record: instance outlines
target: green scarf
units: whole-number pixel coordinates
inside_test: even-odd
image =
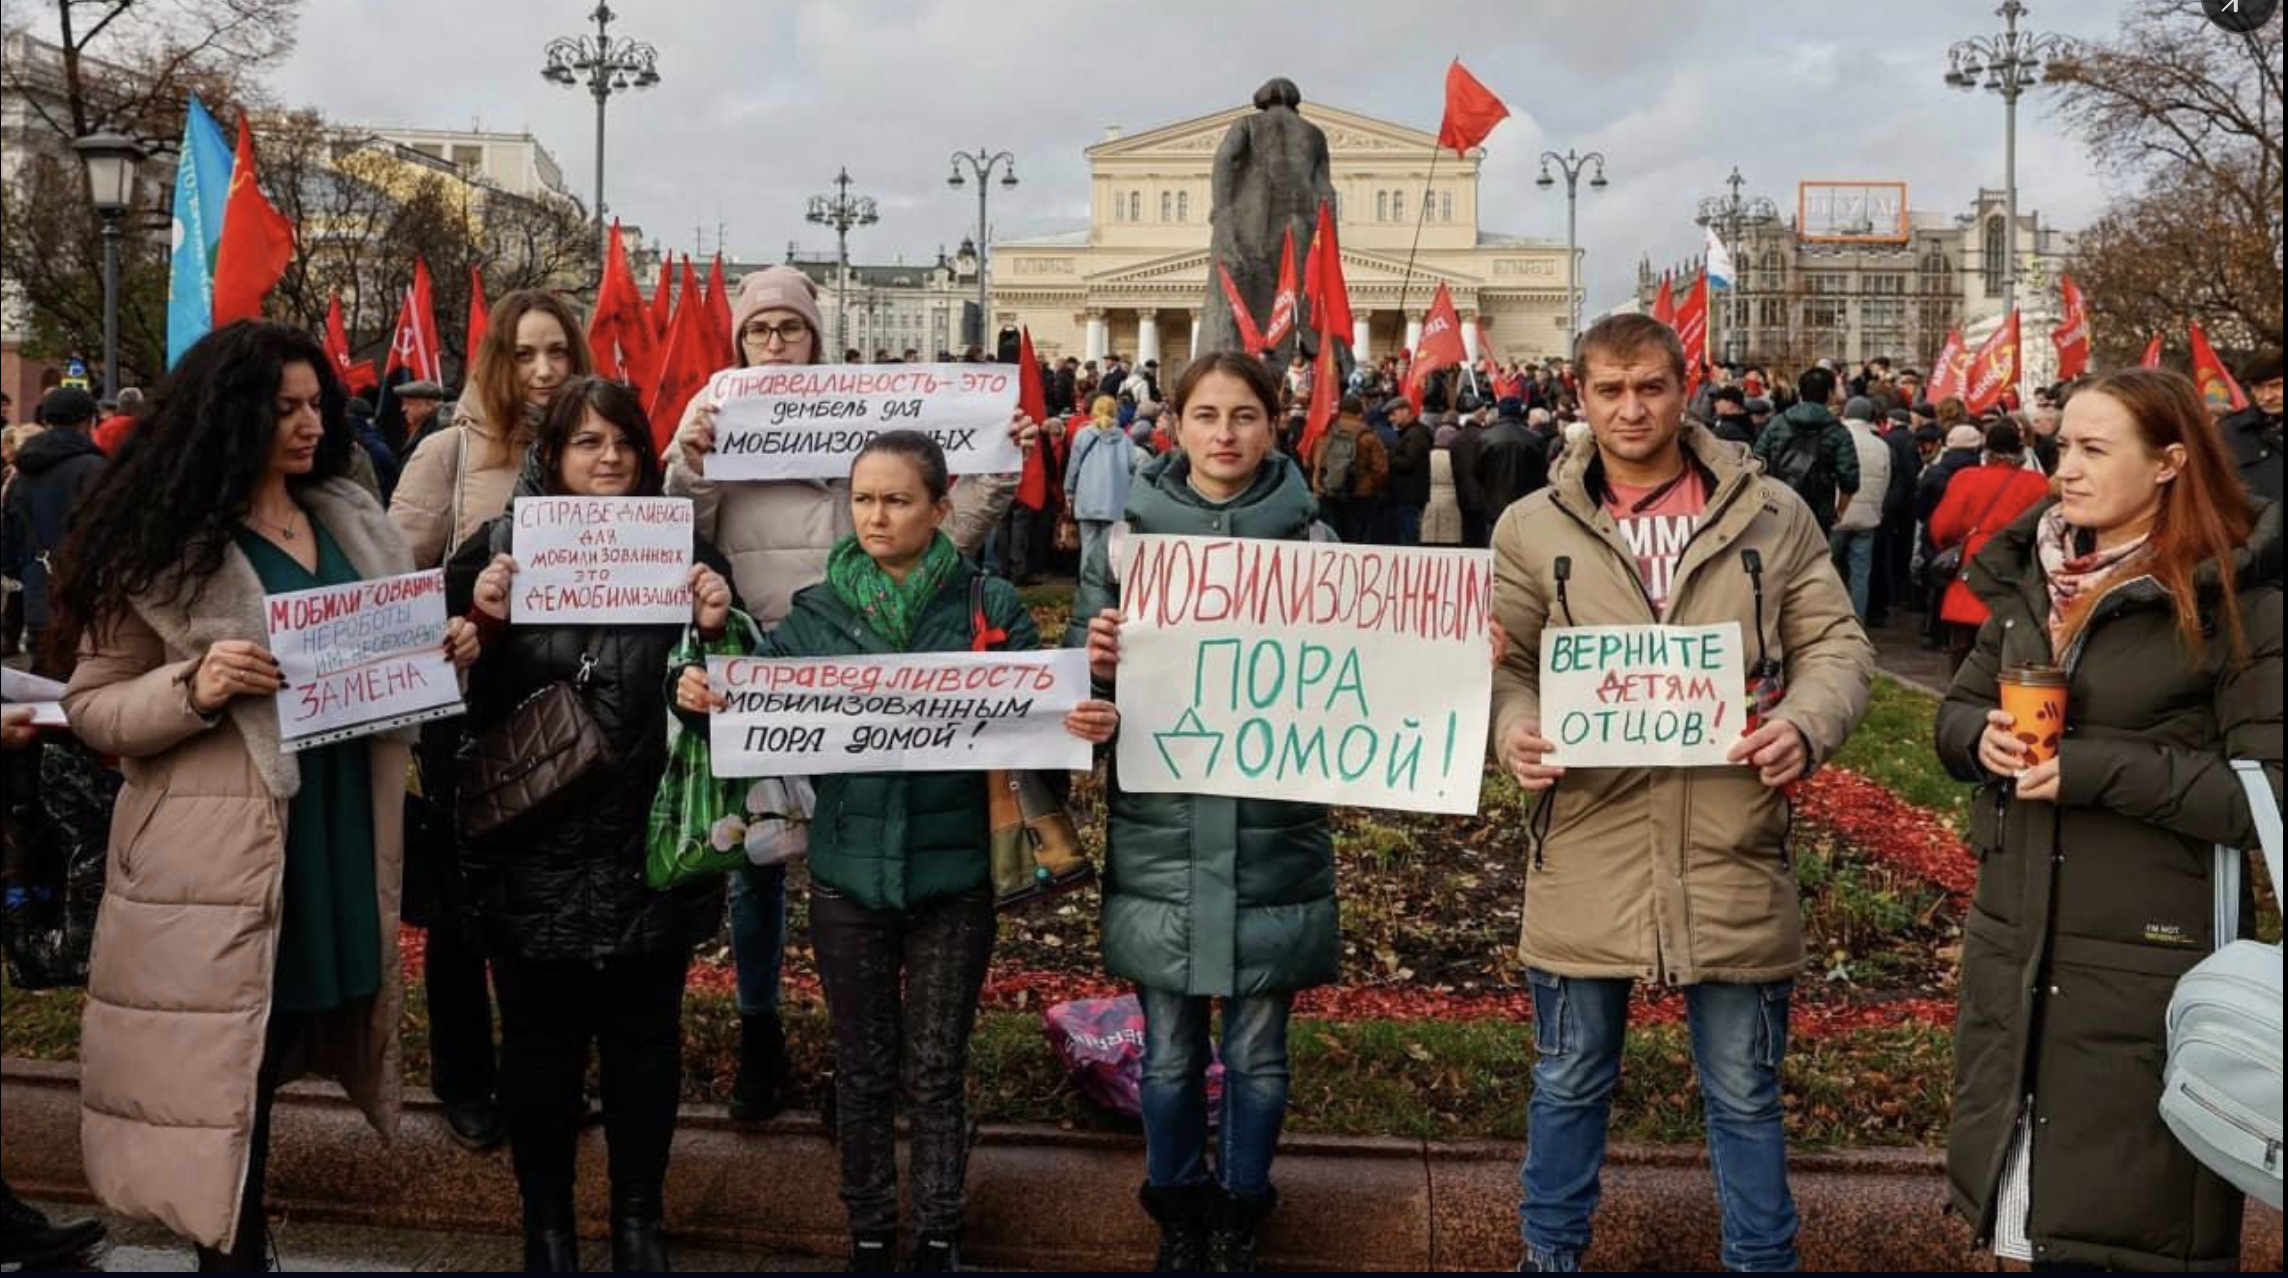
[[[907,648],[919,617],[953,571],[963,563],[949,538],[941,532],[936,535],[920,562],[900,581],[894,579],[862,549],[855,535],[843,537],[831,550],[826,577],[839,599],[864,618],[875,633],[902,652]]]

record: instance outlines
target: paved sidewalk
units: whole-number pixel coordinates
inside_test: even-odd
[[[452,1233],[288,1221],[274,1224],[273,1233],[282,1271],[431,1272],[516,1272],[521,1266],[521,1241],[517,1236],[468,1232]],[[183,1272],[194,1268],[191,1248],[157,1225],[120,1218],[72,1204],[35,1203],[55,1221],[98,1216],[110,1229],[111,1243],[86,1272]],[[842,1264],[827,1258],[675,1246],[671,1237],[670,1259],[676,1270],[688,1272],[761,1272],[836,1271]],[[609,1245],[602,1239],[582,1240],[584,1271],[610,1271]]]
[[[1947,656],[1943,648],[1934,650],[1922,645],[1926,614],[1905,612],[1893,609],[1884,627],[1870,627],[1868,632],[1877,649],[1879,668],[1896,679],[1935,696],[1942,696],[1952,679]]]

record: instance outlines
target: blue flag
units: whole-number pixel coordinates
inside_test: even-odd
[[[212,317],[214,261],[221,234],[235,152],[221,127],[194,95],[189,101],[173,204],[172,249],[167,330],[167,363],[171,367],[186,349],[209,331]]]

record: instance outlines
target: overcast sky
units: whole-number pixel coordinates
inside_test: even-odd
[[[975,228],[975,189],[947,189],[948,152],[981,147],[1015,152],[1022,186],[992,193],[993,234],[999,239],[1086,226],[1086,147],[1114,123],[1131,133],[1246,103],[1264,78],[1284,73],[1311,99],[1434,132],[1440,122],[1444,66],[1457,54],[1512,110],[1490,137],[1481,190],[1482,230],[1563,238],[1565,199],[1532,186],[1542,149],[1603,150],[1612,186],[1581,197],[1589,313],[1610,307],[1631,288],[1640,253],[1661,264],[1698,250],[1694,208],[1738,164],[1751,192],[1792,209],[1799,179],[1906,180],[1915,208],[1962,212],[1980,184],[2002,184],[2002,106],[1996,94],[1956,92],[1941,82],[1951,41],[2000,30],[1991,0],[1738,0],[1722,4],[1669,0],[1431,0],[1416,4],[1327,0],[614,0],[614,33],[654,45],[664,83],[610,102],[606,198],[615,213],[679,250],[714,249],[719,223],[735,258],[777,260],[790,240],[831,251],[832,233],[803,223],[804,201],[848,165],[858,190],[879,200],[882,222],[851,235],[855,261],[928,260]],[[594,189],[594,106],[587,92],[550,85],[538,73],[549,36],[581,34],[592,0],[310,0],[293,56],[270,80],[280,100],[358,123],[534,132],[585,201]],[[2088,156],[2038,92],[2020,105],[2020,205],[2068,229],[2086,224],[2108,195]],[[2109,36],[2119,22],[2122,0],[2035,0],[2031,25],[2073,36]]]

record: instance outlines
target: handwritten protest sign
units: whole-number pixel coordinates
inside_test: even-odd
[[[1726,766],[1725,752],[1743,735],[1747,705],[1741,628],[1737,622],[1700,626],[1638,625],[1549,628],[1542,633],[1539,682],[1542,735],[1557,747],[1544,762],[1569,767],[1665,767]]]
[[[286,687],[276,695],[283,751],[295,752],[463,712],[456,674],[442,646],[447,623],[443,571],[431,571],[268,596],[265,601],[269,648],[282,666]]]
[[[1001,365],[903,364],[895,365],[765,366],[719,371],[709,385],[710,402],[717,404],[715,452],[707,459],[707,476],[716,480],[755,480],[845,478],[854,455],[876,436],[893,429],[915,429],[933,437],[945,450],[951,474],[1009,473],[1022,469],[1023,453],[1006,433],[1019,389],[1015,369]]]
[[[1121,786],[1133,792],[1188,792],[1450,813],[1473,813],[1477,808],[1490,699],[1489,626],[1491,559],[1487,552],[1139,535],[1124,541],[1118,764]]]
[[[677,623],[689,620],[691,604],[686,578],[693,548],[694,518],[691,500],[682,498],[519,497],[515,500],[512,551],[519,567],[510,596],[511,624]]]
[[[994,768],[1088,771],[1092,747],[1063,729],[1063,716],[1090,695],[1085,651],[1072,649],[1034,652],[944,653],[797,659],[709,658],[710,684],[732,704],[711,718],[713,772],[722,777],[818,775],[827,773],[974,770]]]

